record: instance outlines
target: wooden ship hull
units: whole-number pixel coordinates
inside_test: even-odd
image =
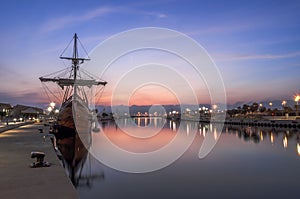
[[[58,147],[60,152],[61,157],[64,167],[70,178],[75,187],[76,187],[81,176],[79,175],[81,174],[80,170],[82,170],[83,166],[86,161],[88,155],[88,151],[87,146],[82,143],[81,139],[77,133],[73,135],[66,136],[64,133],[64,137],[57,138],[56,141]]]
[[[81,140],[85,146],[89,146],[91,141],[91,129],[93,121],[92,118],[92,112],[89,110],[88,105],[83,102],[79,98],[75,99],[72,97],[64,103],[62,104],[61,108],[57,117],[57,130],[55,135],[56,137],[61,139],[67,137],[71,137],[77,135]]]

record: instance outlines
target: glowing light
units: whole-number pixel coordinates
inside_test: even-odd
[[[294,96],[295,103],[296,101],[297,103],[300,99],[300,95],[298,94]]]
[[[178,130],[176,128],[176,124],[173,120],[172,126],[173,124],[173,131],[174,131]]]
[[[263,135],[262,130],[260,133],[260,139],[262,142],[264,138]]]
[[[286,135],[283,140],[283,144],[284,148],[287,148],[288,144],[288,140]]]
[[[284,107],[287,103],[287,101],[285,100],[282,101],[282,106]]]
[[[270,140],[273,145],[274,142],[274,137],[272,132],[270,135]]]
[[[186,129],[187,135],[189,135],[190,131],[190,126],[191,125],[187,124]]]
[[[139,117],[138,116],[137,121],[138,127],[142,126],[141,125],[141,118]]]
[[[218,136],[216,129],[215,127],[214,129],[214,139],[217,140]]]
[[[54,109],[51,107],[49,107],[46,109],[50,112]]]
[[[298,142],[297,144],[297,151],[299,157],[300,155],[300,146]]]
[[[51,108],[55,107],[56,104],[54,102],[50,102],[50,107],[53,107]]]

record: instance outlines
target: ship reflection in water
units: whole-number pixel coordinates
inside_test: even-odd
[[[58,153],[64,167],[72,182],[75,187],[80,186],[84,186],[91,187],[93,180],[98,179],[104,179],[104,173],[100,170],[97,172],[91,173],[92,161],[92,157],[88,151],[89,145],[84,145],[80,138],[78,134],[74,135],[70,135],[65,137],[58,137],[56,140],[58,149],[59,149]]]
[[[224,126],[221,136],[211,153],[203,159],[198,158],[199,150],[205,136],[211,133],[216,140],[218,138],[215,126],[211,124],[201,124],[194,122],[180,121],[171,121],[160,118],[133,118],[134,124],[127,119],[118,119],[118,125],[112,121],[101,122],[101,131],[93,134],[92,140],[93,150],[97,150],[99,135],[103,133],[115,144],[124,150],[140,153],[156,150],[170,142],[176,134],[179,128],[185,129],[184,136],[188,136],[192,132],[197,132],[194,141],[187,151],[176,161],[166,168],[153,172],[141,174],[133,174],[117,171],[106,166],[98,161],[85,150],[76,149],[74,153],[81,152],[82,162],[72,158],[66,161],[77,169],[69,170],[73,177],[72,181],[77,187],[80,197],[84,199],[91,198],[287,198],[299,198],[300,164],[300,132],[296,129],[281,129],[238,126]],[[125,133],[120,129],[129,130],[139,128],[142,134],[147,134],[148,130],[162,127],[164,128],[153,136],[146,139],[137,139]]]

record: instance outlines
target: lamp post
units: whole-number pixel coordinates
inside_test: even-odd
[[[212,106],[212,107],[215,112],[218,107],[216,104],[215,104],[213,105]]]
[[[52,106],[52,110],[54,108],[56,104],[54,102],[50,102],[49,106],[50,105],[51,108]]]
[[[300,96],[298,93],[294,98],[294,99],[296,103],[296,116],[298,116],[298,101],[300,100]]]
[[[269,102],[270,109],[271,115],[273,115],[272,111],[272,107],[273,103],[271,102]]]
[[[285,111],[284,113],[285,106],[287,102],[288,101],[284,100],[282,102],[283,112],[282,110],[283,113],[283,117],[284,115]]]

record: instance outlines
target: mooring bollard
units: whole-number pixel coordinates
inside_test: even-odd
[[[40,152],[34,151],[36,152],[31,152],[31,158],[36,158],[36,162],[32,163],[30,166],[31,168],[42,167],[50,167],[50,163],[48,162],[44,162],[45,153],[44,152]]]

